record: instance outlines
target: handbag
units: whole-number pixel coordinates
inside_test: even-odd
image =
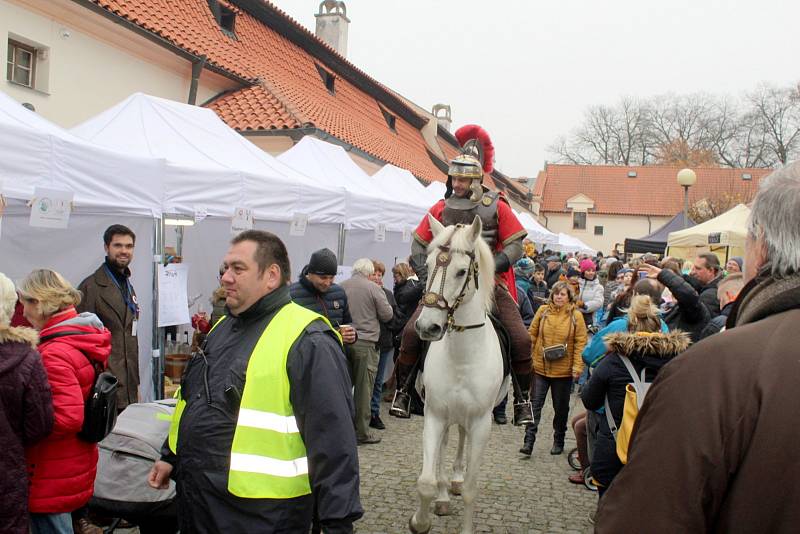
[[[566,355],[568,347],[567,342],[562,344],[557,344],[546,347],[543,347],[543,353],[544,359],[550,362],[560,360]],[[572,332],[573,344],[574,346],[575,326],[574,314],[573,316],[571,311],[571,319],[570,332]],[[543,325],[547,316],[547,312],[545,312],[542,321]],[[567,339],[569,339],[570,335],[568,331]]]

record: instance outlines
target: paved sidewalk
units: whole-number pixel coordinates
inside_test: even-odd
[[[552,409],[549,399],[544,411],[537,442],[531,459],[525,459],[517,452],[522,443],[523,429],[509,425],[493,425],[491,439],[485,455],[480,477],[475,519],[476,532],[499,534],[558,533],[584,534],[592,530],[586,516],[596,507],[597,494],[567,481],[567,477],[574,472],[567,463],[567,452],[575,446],[574,435],[568,429],[565,453],[559,456],[552,456],[548,453],[552,445]],[[421,441],[423,418],[416,416],[404,421],[387,416],[388,404],[382,403],[381,410],[387,429],[379,432],[383,439],[379,444],[359,447],[361,471],[361,497],[366,515],[355,525],[358,534],[391,534],[408,532],[407,523],[418,502],[415,487],[421,464]],[[460,497],[452,497],[453,516],[434,518],[431,534],[459,533],[462,502]],[[455,453],[458,432],[453,428],[450,433],[449,466]],[[573,395],[571,416],[583,410],[578,398]]]

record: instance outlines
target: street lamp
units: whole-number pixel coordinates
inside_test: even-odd
[[[677,175],[677,183],[684,188],[684,197],[683,226],[685,230],[688,226],[688,189],[695,184],[697,179],[696,174],[692,169],[686,168],[679,171]]]

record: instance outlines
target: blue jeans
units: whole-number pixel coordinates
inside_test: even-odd
[[[40,514],[30,513],[30,525],[32,534],[73,534],[72,518],[70,513]]]
[[[391,361],[394,349],[390,349],[380,352],[380,355],[373,392],[371,400],[371,415],[376,418],[380,413],[380,403],[384,379],[385,371],[388,361]]]

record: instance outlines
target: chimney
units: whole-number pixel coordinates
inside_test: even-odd
[[[441,104],[435,104],[432,109],[432,113],[436,118],[438,123],[441,127],[449,132],[452,124],[451,113],[451,108],[449,105]]]
[[[322,40],[343,56],[347,56],[348,27],[350,22],[346,15],[346,7],[344,1],[330,0],[325,0],[319,4],[319,12],[315,15],[316,19],[316,36]]]

